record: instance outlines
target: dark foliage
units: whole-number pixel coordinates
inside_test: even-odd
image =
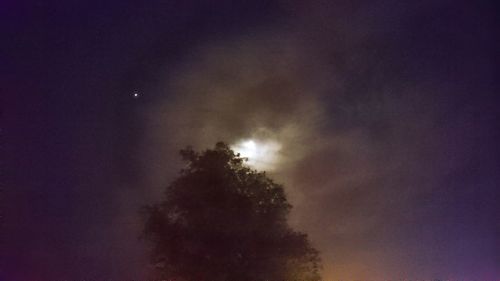
[[[158,204],[145,207],[147,218],[144,231],[145,237],[152,242],[152,261],[162,278],[187,281],[220,281],[224,280],[241,281],[258,281],[262,280],[281,281],[319,281],[319,257],[317,252],[309,243],[306,235],[292,230],[287,223],[287,216],[291,207],[287,201],[282,186],[275,183],[263,173],[250,169],[243,164],[245,159],[236,154],[224,143],[217,143],[214,149],[198,153],[189,148],[181,151],[181,155],[188,165],[181,171],[180,176],[167,187],[164,200]]]

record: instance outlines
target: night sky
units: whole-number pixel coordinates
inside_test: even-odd
[[[495,73],[498,61],[497,12],[492,1],[258,1],[25,1],[5,0],[0,3],[2,122],[2,242],[0,279],[8,281],[45,280],[146,280],[151,272],[146,244],[139,239],[143,222],[138,209],[159,200],[163,190],[182,166],[176,151],[190,144],[196,149],[210,148],[221,139],[237,150],[250,146],[265,158],[253,159],[254,168],[268,171],[268,175],[285,186],[288,198],[294,206],[289,223],[308,234],[312,243],[321,252],[324,280],[500,280],[500,151],[498,87]]]

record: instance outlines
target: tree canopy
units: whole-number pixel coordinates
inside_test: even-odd
[[[318,253],[310,244],[305,234],[293,230],[286,222],[291,206],[287,201],[283,187],[267,177],[265,173],[253,170],[245,165],[245,159],[236,154],[224,143],[217,143],[214,149],[210,149],[199,153],[190,148],[181,150],[181,156],[187,163],[178,176],[166,189],[164,199],[156,204],[145,207],[146,218],[144,230],[144,236],[151,242],[152,248],[151,258],[161,278],[186,281],[285,281],[320,281],[319,272],[320,261]]]

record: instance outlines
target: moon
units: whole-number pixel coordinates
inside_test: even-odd
[[[271,171],[276,169],[280,159],[280,153],[282,145],[276,141],[272,140],[244,139],[231,146],[232,149],[242,157],[247,158],[246,164],[251,167],[257,170],[262,171]]]

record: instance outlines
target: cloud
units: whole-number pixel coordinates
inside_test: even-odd
[[[145,109],[143,113],[147,126],[144,147],[151,150],[147,160],[166,161],[152,155],[164,149],[162,159],[171,159],[177,150],[187,145],[192,145],[198,149],[210,147],[217,141],[222,140],[231,144],[254,137],[273,140],[281,145],[283,167],[301,157],[310,146],[311,141],[321,125],[324,114],[322,105],[316,94],[312,93],[302,76],[302,69],[296,63],[296,47],[283,40],[279,41],[267,38],[237,38],[227,42],[196,48],[190,58],[182,64],[174,79],[159,88],[170,96],[165,101]]]
[[[398,6],[388,11],[376,6],[354,7],[343,14],[334,9],[313,9],[316,19],[302,13],[293,27],[287,29],[272,27],[258,35],[234,37],[209,42],[192,48],[185,59],[180,62],[167,80],[156,88],[159,96],[164,93],[165,98],[143,109],[145,136],[141,153],[147,171],[144,178],[154,199],[179,167],[177,150],[187,145],[200,149],[210,147],[219,140],[233,144],[256,137],[275,141],[281,145],[279,165],[269,174],[285,185],[288,197],[294,206],[290,223],[309,234],[322,253],[325,266],[325,278],[351,279],[368,278],[375,280],[406,278],[435,278],[435,272],[452,277],[454,264],[440,260],[441,255],[449,257],[455,244],[445,245],[433,235],[442,228],[433,215],[441,218],[451,228],[460,229],[453,215],[443,213],[442,204],[452,204],[446,198],[454,193],[443,184],[449,175],[465,167],[472,155],[462,151],[474,141],[463,137],[474,132],[469,128],[453,127],[443,116],[457,111],[449,98],[454,89],[415,67],[427,58],[418,58],[414,62],[403,59],[405,48],[414,40],[405,36],[409,25],[392,25],[412,14],[409,6]],[[421,7],[412,16],[425,12],[430,7]],[[420,225],[427,225],[428,231],[420,229]],[[376,15],[383,15],[387,21],[380,20]],[[332,20],[330,12],[337,16]]]

